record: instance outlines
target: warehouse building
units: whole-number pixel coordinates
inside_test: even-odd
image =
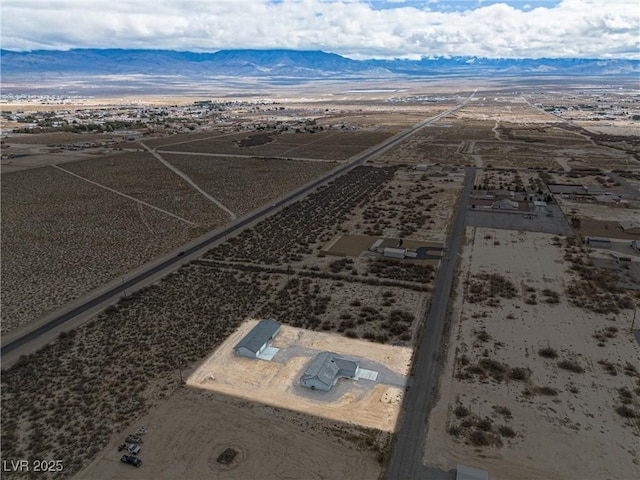
[[[235,354],[251,358],[259,358],[264,351],[269,347],[269,343],[279,332],[281,325],[273,319],[263,319],[234,347]]]
[[[305,387],[315,390],[329,391],[337,382],[341,378],[347,378],[352,379],[357,378],[359,367],[358,362],[347,360],[332,352],[320,352],[313,360],[300,378],[300,384]]]

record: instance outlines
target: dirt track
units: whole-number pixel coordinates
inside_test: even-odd
[[[340,438],[339,430],[347,427],[320,419],[278,410],[253,403],[184,388],[177,391],[168,399],[138,421],[148,429],[139,455],[144,464],[138,469],[122,463],[117,448],[127,434],[136,430],[136,426],[112,436],[110,444],[93,463],[74,478],[80,479],[228,479],[241,480],[258,479],[331,479],[338,478],[367,480],[378,478],[381,469],[372,450],[360,450],[351,443]],[[217,456],[229,446],[239,452],[238,460],[228,467],[217,463]]]

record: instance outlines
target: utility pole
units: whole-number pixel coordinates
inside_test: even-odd
[[[630,329],[630,333],[633,334],[633,329],[636,317],[637,311],[637,307],[634,311],[634,313]]]

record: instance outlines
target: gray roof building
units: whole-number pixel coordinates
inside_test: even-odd
[[[273,319],[263,319],[233,348],[237,355],[245,356],[251,358],[257,358],[264,349],[268,346],[268,342],[276,336],[280,329],[281,325]]]
[[[457,464],[456,475],[456,480],[489,480],[489,476],[487,472],[483,470],[475,468],[460,464]]]
[[[330,352],[320,352],[313,360],[300,378],[301,385],[315,390],[329,391],[337,382],[341,378],[356,378],[359,367],[358,362],[345,359],[334,353]]]

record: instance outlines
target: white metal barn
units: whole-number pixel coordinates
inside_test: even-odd
[[[406,253],[406,249],[402,248],[393,248],[387,247],[389,248],[384,248],[383,255],[383,256],[387,258],[404,259]]]
[[[269,341],[275,337],[279,331],[281,326],[279,323],[271,319],[263,319],[234,347],[234,350],[237,355],[253,358],[258,358],[261,353],[268,347]]]
[[[321,352],[315,357],[301,377],[299,382],[303,386],[315,390],[329,391],[337,382],[341,378],[356,378],[359,370],[359,366],[358,362],[347,360],[332,352]]]

